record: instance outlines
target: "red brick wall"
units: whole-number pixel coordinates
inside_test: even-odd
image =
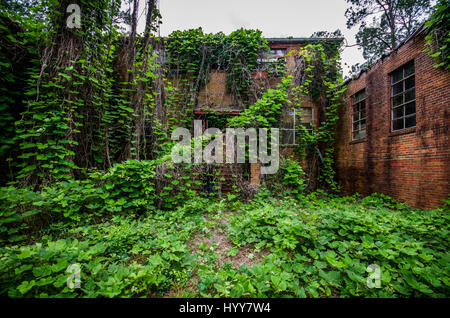
[[[337,129],[337,172],[338,180],[345,194],[357,192],[365,195],[376,192],[389,195],[414,207],[430,209],[443,204],[441,200],[449,197],[450,166],[449,131],[450,89],[450,71],[433,68],[433,60],[424,52],[425,44],[423,34],[419,34],[383,60],[379,61],[360,77],[348,84],[347,100],[344,107],[340,110],[340,118]],[[415,60],[416,112],[416,127],[397,132],[390,132],[390,73],[412,59]],[[356,142],[352,141],[351,96],[364,88],[366,89],[367,125],[367,138]]]

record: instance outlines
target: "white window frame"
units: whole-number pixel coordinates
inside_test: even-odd
[[[296,138],[297,133],[301,134],[303,131],[303,129],[295,128],[296,126],[296,119],[298,110],[294,108],[293,110],[289,112],[289,116],[293,116],[293,128],[280,128],[281,134],[279,135],[283,136],[282,131],[291,131],[293,135],[293,143],[280,143],[281,146],[297,146],[298,144]],[[310,131],[310,133],[313,133],[314,123],[314,109],[315,108],[311,107],[311,123],[310,121],[311,128],[305,130]],[[309,109],[309,107],[305,107],[302,109]],[[301,122],[301,124],[308,124],[305,122]]]
[[[351,97],[352,105],[352,139],[353,141],[362,139],[367,138],[367,94],[366,89],[363,89],[358,92]],[[354,110],[354,106],[361,103],[363,100],[364,102],[364,108],[365,117],[361,116],[362,111],[360,108],[358,111],[358,120],[355,121],[354,115],[356,114]],[[365,132],[364,137],[361,137],[355,138],[355,132],[361,133],[363,131]],[[360,99],[358,99],[355,103],[355,99],[363,93],[364,91],[364,98]],[[361,128],[362,124],[361,124],[363,120],[365,123],[365,128],[363,129]],[[354,130],[354,126],[357,122],[358,126],[358,130]]]

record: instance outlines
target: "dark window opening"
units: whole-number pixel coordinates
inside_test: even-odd
[[[411,61],[402,67],[394,71],[391,75],[391,84],[392,88],[391,93],[391,130],[394,131],[414,127],[416,126],[416,111],[415,88],[415,70],[414,61]]]
[[[257,71],[266,74],[261,77],[280,77],[285,74],[286,60],[286,54],[287,48],[283,48],[281,49],[272,49],[261,54],[260,58],[258,60],[258,64]]]
[[[352,96],[352,139],[357,140],[365,138],[367,134],[366,133],[366,93],[364,88],[363,90]]]
[[[301,136],[306,130],[309,134],[313,133],[314,121],[314,109],[309,107],[303,107],[305,108],[293,109],[285,110],[282,121],[280,131],[281,146],[291,146],[298,145],[301,141]]]

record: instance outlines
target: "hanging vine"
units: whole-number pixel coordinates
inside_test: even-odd
[[[334,166],[334,155],[335,133],[336,126],[338,119],[338,107],[343,104],[343,95],[346,90],[340,70],[339,47],[332,43],[330,47],[326,41],[322,41],[322,43],[308,45],[299,51],[297,58],[297,66],[294,72],[295,76],[294,80],[298,85],[296,89],[297,95],[297,100],[301,103],[308,98],[319,105],[319,112],[318,117],[319,123],[318,127],[312,130],[308,130],[303,126],[303,134],[301,134],[301,141],[298,149],[301,154],[308,157],[309,166],[315,168],[319,155],[320,165],[319,182],[325,185],[333,191],[338,191],[339,187],[334,180],[335,173]],[[310,178],[315,178],[314,171],[310,171]]]
[[[185,99],[181,101],[190,109],[195,106],[200,89],[208,82],[211,69],[227,72],[227,87],[235,99],[236,104],[248,105],[252,97],[258,97],[253,87],[253,73],[258,63],[258,58],[261,53],[269,49],[266,40],[262,38],[262,31],[239,29],[227,36],[222,33],[212,34],[206,34],[200,28],[186,31],[176,31],[169,35],[167,40],[168,68],[169,74],[177,79],[183,87]]]
[[[26,108],[16,125],[10,141],[1,143],[4,150],[13,142],[20,148],[19,161],[13,160],[16,180],[25,185],[44,186],[55,181],[85,176],[90,169],[105,169],[127,159],[155,159],[169,152],[173,143],[169,137],[175,127],[190,127],[200,90],[208,83],[212,69],[226,73],[226,85],[234,100],[243,110],[240,116],[222,122],[235,127],[275,127],[279,125],[282,110],[287,107],[299,107],[309,96],[320,105],[320,124],[313,134],[304,133],[300,151],[311,154],[318,148],[323,159],[320,163],[320,180],[335,190],[333,163],[333,131],[337,118],[336,109],[343,91],[339,74],[337,47],[318,44],[299,49],[296,68],[290,72],[276,64],[271,72],[278,76],[284,75],[275,90],[254,80],[254,74],[261,66],[258,61],[269,47],[259,30],[239,29],[229,35],[204,33],[201,28],[184,31],[176,31],[163,40],[152,35],[152,18],[160,16],[152,1],[148,1],[147,16],[150,23],[142,36],[136,33],[136,16],[139,1],[133,1],[131,34],[127,36],[119,30],[114,18],[118,16],[120,0],[78,1],[83,7],[80,29],[67,28],[65,10],[70,1],[57,2],[46,2],[49,21],[45,25],[45,39],[35,52],[39,61],[26,83]],[[3,122],[12,122],[6,111]]]

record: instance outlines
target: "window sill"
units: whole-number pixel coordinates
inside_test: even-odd
[[[350,141],[349,144],[356,144],[360,143],[367,142],[367,137],[366,137],[364,138],[363,138],[355,140]]]
[[[406,134],[415,133],[416,131],[416,127],[410,127],[412,128],[408,128],[392,132],[390,132],[389,137],[392,137]]]

